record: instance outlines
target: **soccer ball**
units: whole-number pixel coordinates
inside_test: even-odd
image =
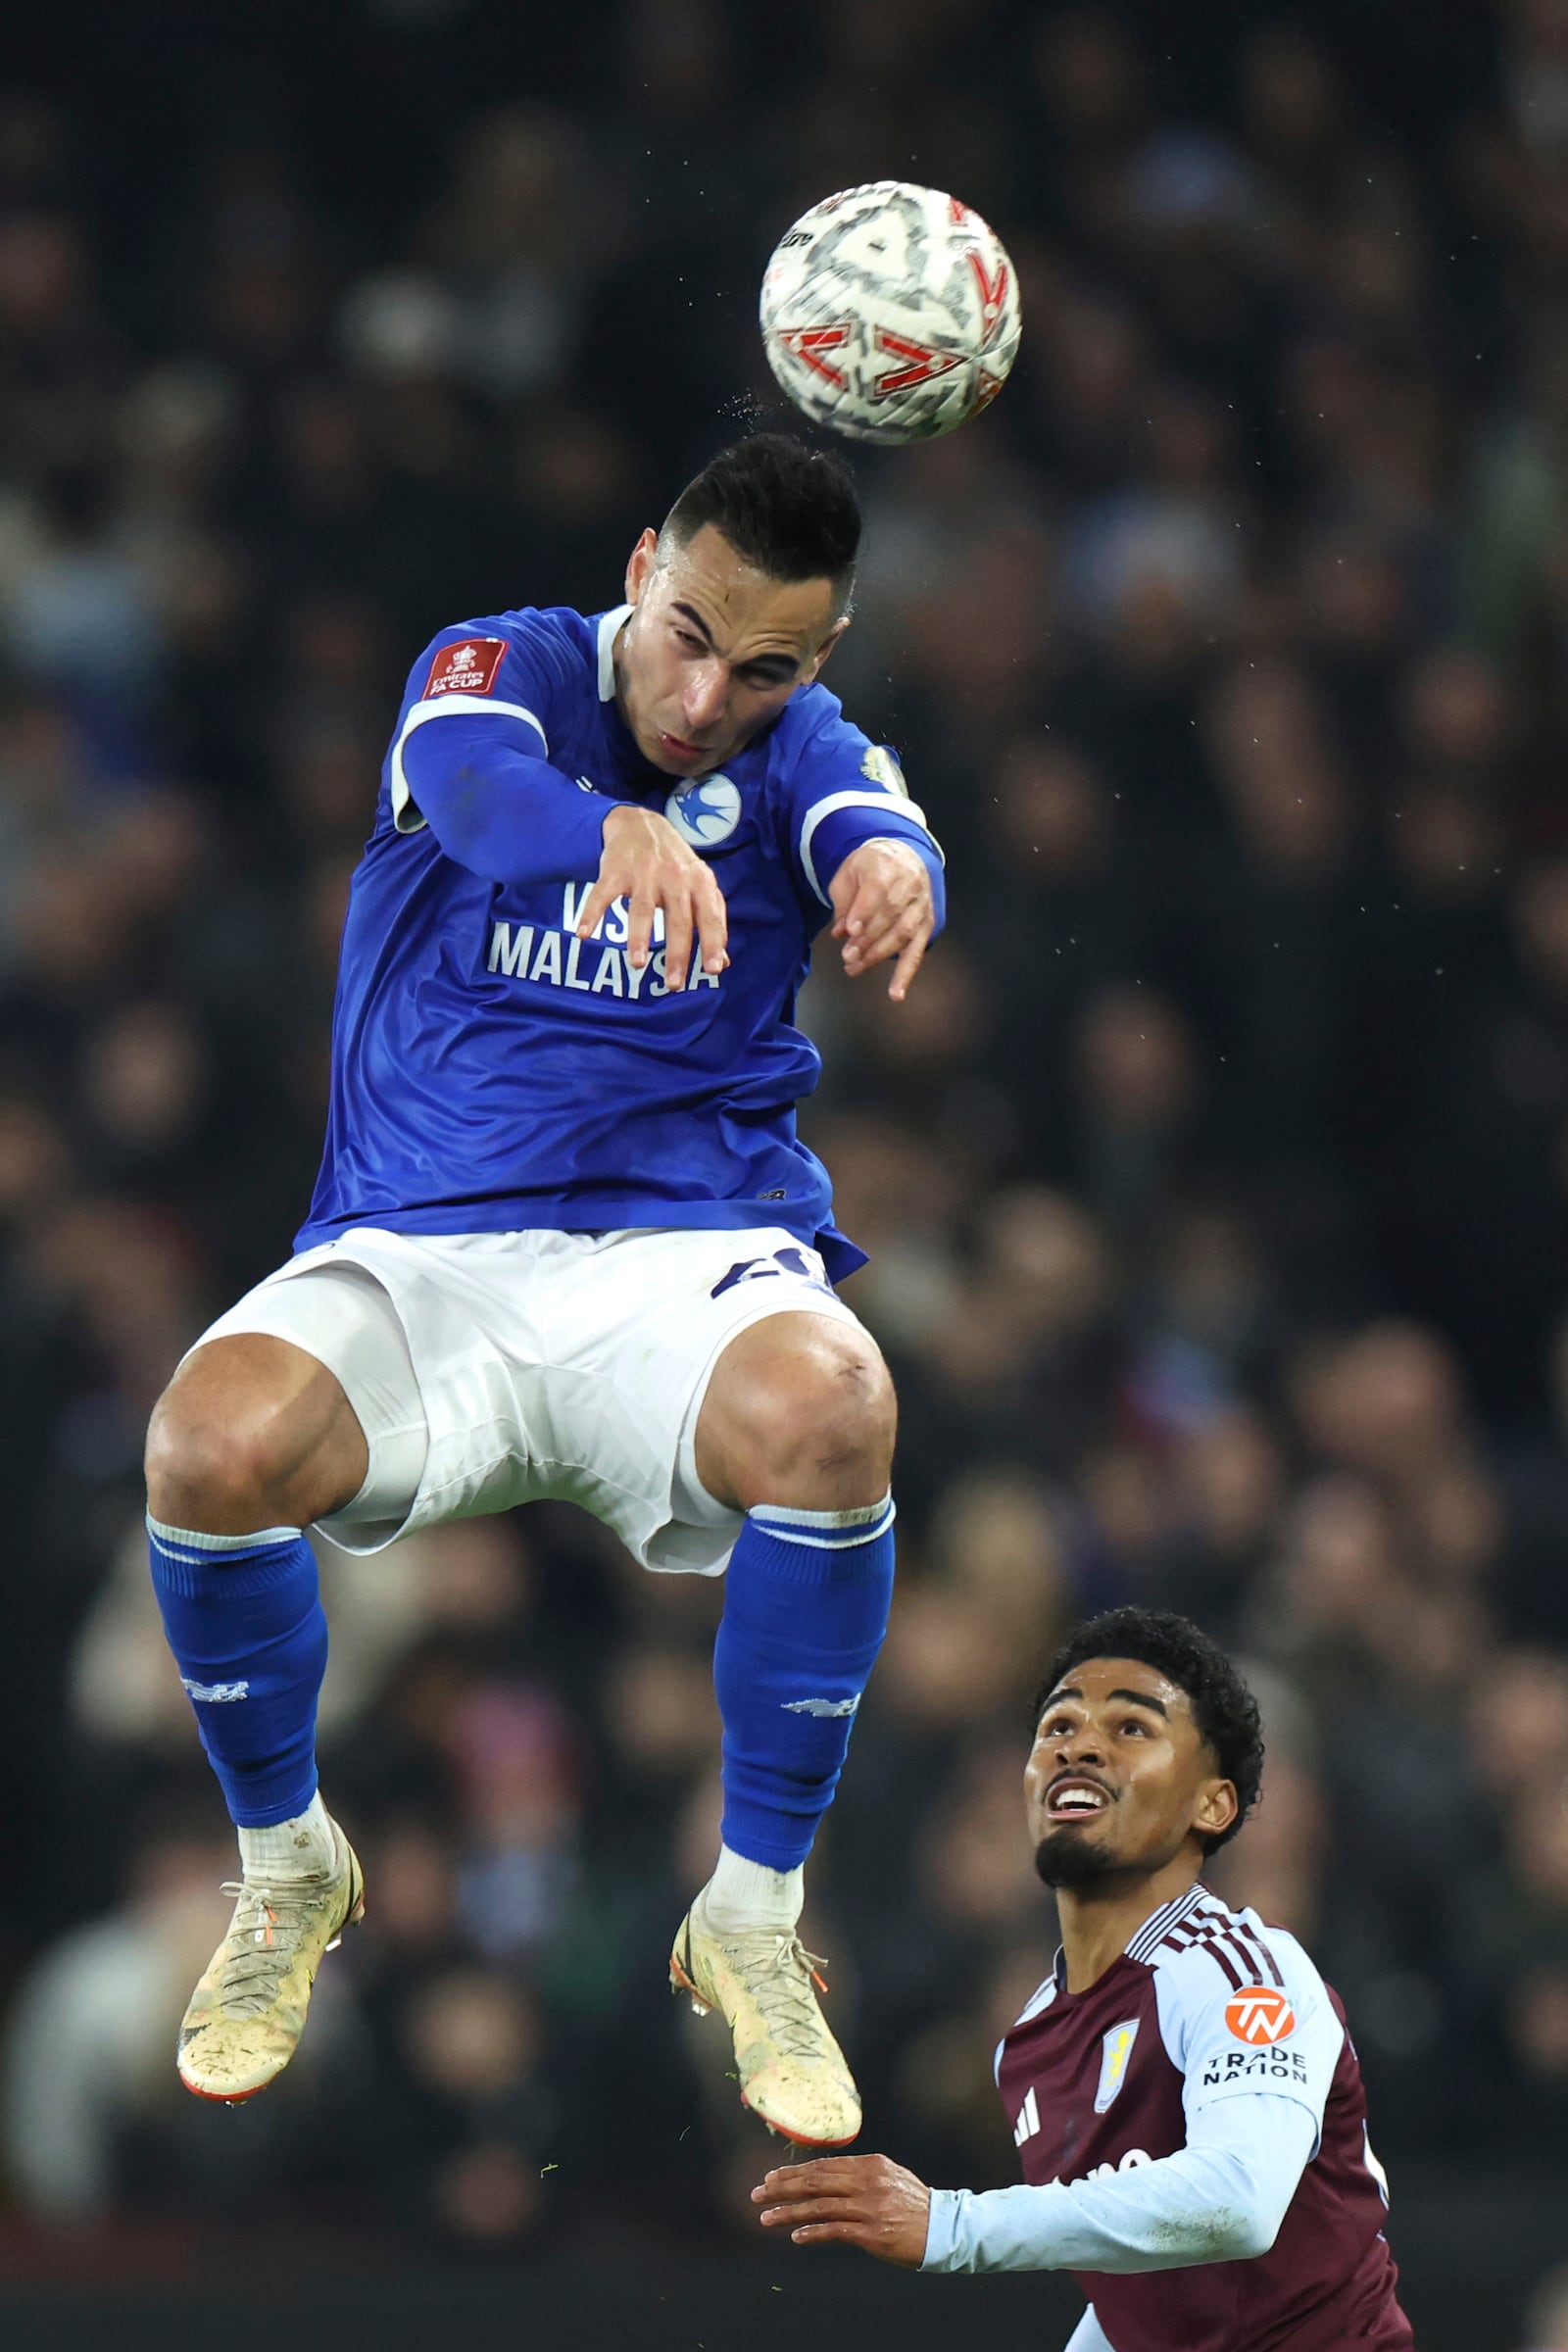
[[[763,274],[760,320],[768,361],[783,390],[811,420],[852,438],[889,445],[944,435],[985,407],[999,393],[1017,354],[1021,325],[1015,271],[1004,247],[980,216],[947,193],[906,182],[878,181],[831,195],[805,213],[780,240]]]

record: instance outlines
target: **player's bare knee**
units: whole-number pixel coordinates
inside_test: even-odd
[[[159,1402],[149,1428],[144,1462],[151,1516],[167,1525],[191,1528],[210,1533],[245,1533],[271,1522],[265,1513],[277,1480],[277,1462],[263,1433],[235,1418],[220,1417],[182,1397],[176,1384]]]
[[[825,1477],[847,1478],[873,1489],[863,1498],[875,1502],[888,1489],[896,1428],[896,1406],[891,1379],[878,1350],[866,1340],[855,1345],[852,1339],[814,1394],[814,1460]]]
[[[154,1414],[145,1450],[149,1510],[168,1527],[192,1527],[212,1536],[246,1534],[249,1529],[229,1526],[236,1511],[243,1515],[254,1491],[254,1472],[239,1459],[231,1434],[188,1419],[167,1396]]]
[[[368,1465],[368,1446],[359,1423],[336,1379],[306,1351],[261,1334],[224,1337],[197,1349],[178,1372],[153,1413],[146,1448],[146,1474],[151,1514],[166,1524],[216,1534],[241,1534],[271,1526],[306,1525],[342,1507],[360,1490]]]
[[[864,1333],[835,1330],[793,1351],[779,1364],[756,1422],[756,1449],[750,1483],[759,1488],[747,1502],[770,1500],[806,1508],[855,1508],[878,1500],[888,1488],[896,1424],[896,1409],[891,1380],[877,1348]]]

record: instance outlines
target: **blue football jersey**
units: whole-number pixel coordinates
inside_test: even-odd
[[[614,704],[613,642],[629,607],[590,618],[564,609],[516,611],[442,632],[414,667],[382,774],[374,827],[351,888],[334,1014],[330,1110],[320,1175],[295,1249],[307,1249],[361,1224],[413,1233],[779,1225],[819,1249],[836,1280],[864,1258],[833,1226],[828,1174],[797,1137],[793,1107],[817,1082],[819,1055],[792,1019],[814,937],[830,914],[829,882],[845,856],[871,837],[911,839],[940,878],[939,854],[891,756],[844,719],[838,700],[818,684],[798,689],[773,722],[718,774],[678,782],[645,763]],[[591,939],[576,938],[577,912],[597,876],[604,799],[660,808],[712,868],[727,903],[729,968],[714,976],[695,965],[684,992],[666,987],[660,921],[647,966],[630,964],[625,901],[611,907]],[[490,881],[443,852],[420,809],[409,770],[461,723],[466,744],[508,746],[554,769],[569,872],[549,882]],[[486,791],[482,750],[464,766],[465,790]]]

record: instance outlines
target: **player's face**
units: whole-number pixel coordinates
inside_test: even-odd
[[[1214,1758],[1201,1740],[1186,1693],[1152,1668],[1136,1660],[1093,1659],[1071,1670],[1046,1701],[1025,1774],[1026,1802],[1038,1872],[1048,1885],[1064,1887],[1136,1878],[1162,1869],[1181,1853],[1186,1842],[1220,1833],[1235,1815],[1235,1787],[1214,1772]]]
[[[661,547],[654,531],[645,531],[627,568],[626,593],[635,610],[620,633],[614,655],[618,708],[644,758],[656,768],[678,777],[698,777],[719,768],[774,717],[797,687],[811,682],[848,620],[834,618],[834,589],[828,579],[778,582],[746,562],[713,526],[705,524],[684,547]]]

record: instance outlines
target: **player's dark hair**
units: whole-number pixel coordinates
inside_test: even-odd
[[[667,514],[662,532],[683,547],[700,528],[711,523],[746,561],[776,580],[792,582],[824,577],[834,582],[838,610],[847,605],[861,534],[861,514],[854,478],[843,461],[783,434],[762,432],[721,450],[682,491]]]
[[[1217,1850],[1238,1833],[1256,1801],[1260,1786],[1264,1749],[1257,1704],[1243,1678],[1226,1653],[1192,1621],[1177,1613],[1125,1605],[1102,1612],[1078,1626],[1054,1657],[1035,1702],[1034,1722],[1037,1726],[1048,1699],[1069,1672],[1092,1659],[1129,1658],[1153,1668],[1188,1696],[1199,1733],[1215,1758],[1220,1774],[1234,1785],[1238,1799],[1237,1817],[1226,1831],[1203,1840],[1205,1856]]]

